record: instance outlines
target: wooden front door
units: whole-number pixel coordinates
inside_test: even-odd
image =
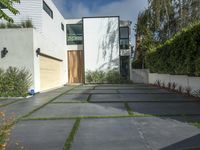
[[[84,83],[84,54],[83,50],[75,50],[73,51],[68,51],[67,58],[68,56],[68,82],[71,83]]]

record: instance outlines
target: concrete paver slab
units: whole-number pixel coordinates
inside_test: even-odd
[[[84,93],[95,94],[102,93],[100,94],[112,93],[110,94],[114,93],[118,93],[117,92],[116,90],[96,90],[82,89],[75,89],[69,92],[70,93],[74,93],[72,94],[80,93]]]
[[[90,100],[93,102],[102,102],[110,101],[108,102],[127,101],[133,102],[136,101],[142,101],[140,102],[147,101],[154,101],[159,102],[157,101],[164,102],[168,101],[175,102],[180,102],[189,101],[187,102],[198,101],[195,99],[190,97],[184,96],[182,96],[174,94],[168,93],[170,94],[164,93],[165,94],[157,93],[143,93],[138,94],[138,93],[129,94],[125,93],[120,93],[122,94],[94,94],[92,95]]]
[[[21,117],[27,114],[33,110],[39,107],[48,102],[52,99],[56,97],[62,93],[63,93],[63,89],[62,87],[62,92],[56,92],[56,93],[52,91],[50,92],[41,93],[34,96],[30,98],[21,100],[17,102],[12,104],[5,107],[0,108],[0,111],[4,112],[8,118],[14,115],[16,118]],[[64,91],[66,91],[72,88],[72,86],[67,86],[69,87],[64,87],[65,90]]]
[[[108,101],[112,101],[110,102],[115,101],[120,101],[121,99],[120,98],[120,94],[92,94],[91,98],[90,96],[90,101],[95,102],[102,101],[106,101],[104,102]]]
[[[191,101],[195,100],[195,101],[197,100],[190,97],[184,96],[183,96],[175,94],[170,94],[172,93],[166,94],[162,94],[156,93],[158,94],[121,94],[121,98],[125,100],[126,101],[135,101],[133,100],[142,101],[162,101],[160,102],[165,101],[180,101],[178,102],[185,101]]]
[[[182,150],[191,148],[196,147],[200,147],[200,129],[197,128],[187,123],[181,122],[182,121],[166,118],[155,118],[152,117],[148,118],[134,118],[135,122],[139,128],[140,128],[145,138],[149,144],[152,150],[159,150],[161,149],[164,150]]]
[[[68,136],[73,126],[74,121],[72,120],[58,120],[54,121],[52,120],[50,121],[22,121],[18,123],[12,132],[11,137],[11,139],[7,147],[8,150],[11,150],[20,149],[21,146],[28,150],[59,150],[63,149],[66,139]],[[19,143],[19,146],[16,145],[16,143]]]
[[[86,116],[118,116],[129,115],[123,103],[127,100],[131,109],[136,113],[158,115],[175,115],[179,114],[179,116],[157,117],[129,118],[89,119],[82,119],[81,123],[72,147],[73,150],[124,150],[156,150],[160,149],[173,150],[189,148],[199,146],[200,136],[200,130],[190,124],[195,121],[200,123],[200,103],[195,101],[196,99],[175,94],[176,93],[168,93],[164,90],[142,84],[130,84],[122,85],[118,84],[114,85],[110,84],[106,84],[102,85],[86,85],[80,86],[59,97],[57,96],[73,87],[65,87],[44,93],[39,94],[29,99],[20,101],[1,108],[0,111],[4,111],[9,116],[13,113],[20,117],[45,104],[55,97],[57,98],[52,102],[31,114],[28,118],[32,119],[53,118],[66,118]],[[37,121],[21,121],[16,124],[16,128],[12,131],[11,142],[9,145],[9,149],[16,149],[15,147],[16,140],[28,149],[34,149],[51,150],[62,149],[66,139],[73,125],[74,120],[49,120]],[[90,101],[96,103],[61,103],[64,102],[85,102],[90,95]],[[191,116],[183,116],[183,114],[189,115]],[[190,115],[195,114],[195,116]]]
[[[115,90],[135,90],[133,89],[138,90],[136,89],[141,90],[148,90],[159,89],[156,87],[142,86],[98,86],[96,87],[95,88],[95,89],[100,90],[108,89]]]
[[[52,102],[86,102],[89,96],[89,94],[67,94],[63,95],[58,98],[54,101]]]
[[[80,86],[75,89],[84,90],[85,89],[86,90],[90,90],[94,89],[95,86]]]
[[[187,115],[196,114],[200,114],[200,104],[198,103],[189,103],[185,102],[179,103],[155,103],[143,102],[141,103],[129,103],[130,108],[136,113],[144,114],[159,115],[177,115],[175,114],[183,115],[183,114]]]
[[[139,89],[127,89],[125,90],[118,90],[120,94],[121,93],[130,93],[135,94],[133,93],[137,93],[141,94],[139,93],[144,94],[165,94],[172,93],[166,90],[160,89],[156,89],[152,90],[154,89],[149,90]]]
[[[74,140],[74,142],[72,146],[72,150],[124,150],[146,150],[146,148],[144,140],[140,135],[136,127],[132,124],[132,120],[127,118],[125,119],[102,119],[82,120],[80,126],[80,127]]]
[[[39,110],[35,112],[30,116],[27,118],[45,118],[64,117],[71,117],[90,116],[109,116],[124,115],[128,115],[128,114],[125,107],[124,108],[124,104],[112,104],[108,103],[104,104],[105,103],[97,104],[86,103],[82,103],[70,104],[72,103],[66,104],[62,104],[52,103]]]
[[[21,99],[9,99],[1,100],[0,98],[0,107],[11,103],[15,102],[19,100],[23,100]]]

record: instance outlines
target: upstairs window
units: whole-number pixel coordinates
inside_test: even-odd
[[[120,27],[120,49],[129,49],[129,28],[127,27]]]
[[[47,2],[43,1],[43,9],[53,20],[53,12],[50,8],[46,3]]]
[[[67,27],[67,45],[79,45],[83,44],[83,33],[82,24],[68,24]]]
[[[64,32],[64,26],[62,22],[61,24],[61,28]]]

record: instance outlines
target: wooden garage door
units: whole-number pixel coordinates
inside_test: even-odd
[[[68,56],[68,79],[69,83],[84,83],[84,55],[83,50],[76,50],[74,51],[68,51],[67,58]]]
[[[51,58],[44,56],[40,56],[40,88],[42,91],[57,87],[61,85],[61,73],[62,61],[61,61]]]

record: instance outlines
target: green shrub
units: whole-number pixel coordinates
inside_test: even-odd
[[[19,24],[9,23],[11,22],[5,23],[1,23],[0,25],[0,29],[11,28],[33,28],[32,20],[28,19],[28,20],[23,21]]]
[[[101,71],[97,71],[98,70],[94,71],[87,71],[86,74],[86,82],[89,83],[109,83],[113,84],[126,83],[131,83],[131,81],[127,80],[120,75],[119,71],[115,70],[111,70],[107,72]]]
[[[195,62],[195,76],[200,76],[200,57],[196,59]]]
[[[21,26],[20,25],[8,22],[7,24],[7,28],[21,28]]]
[[[117,84],[121,82],[121,76],[119,72],[120,71],[111,70],[107,72],[106,77],[106,82],[108,83],[110,83],[115,84],[113,83]]]
[[[179,75],[200,76],[200,27],[200,23],[198,23],[187,29],[185,29],[176,35],[171,39],[167,41],[162,45],[158,47],[152,52],[148,54],[146,60],[146,64],[150,70],[152,72],[161,73],[165,73]]]
[[[93,72],[91,71],[87,71],[86,74],[86,82],[91,83],[103,83],[105,78],[105,73],[102,71],[97,71],[97,70]]]
[[[0,71],[0,96],[3,97],[23,97],[27,96],[28,90],[31,84],[31,74],[27,71],[25,69],[21,69],[21,70],[17,68],[13,67],[9,67],[6,71]]]
[[[139,60],[134,60],[132,63],[132,68],[137,69],[142,69],[142,61],[138,59]]]
[[[33,25],[31,20],[29,19],[27,20],[22,22],[21,25],[23,28],[33,28]]]

